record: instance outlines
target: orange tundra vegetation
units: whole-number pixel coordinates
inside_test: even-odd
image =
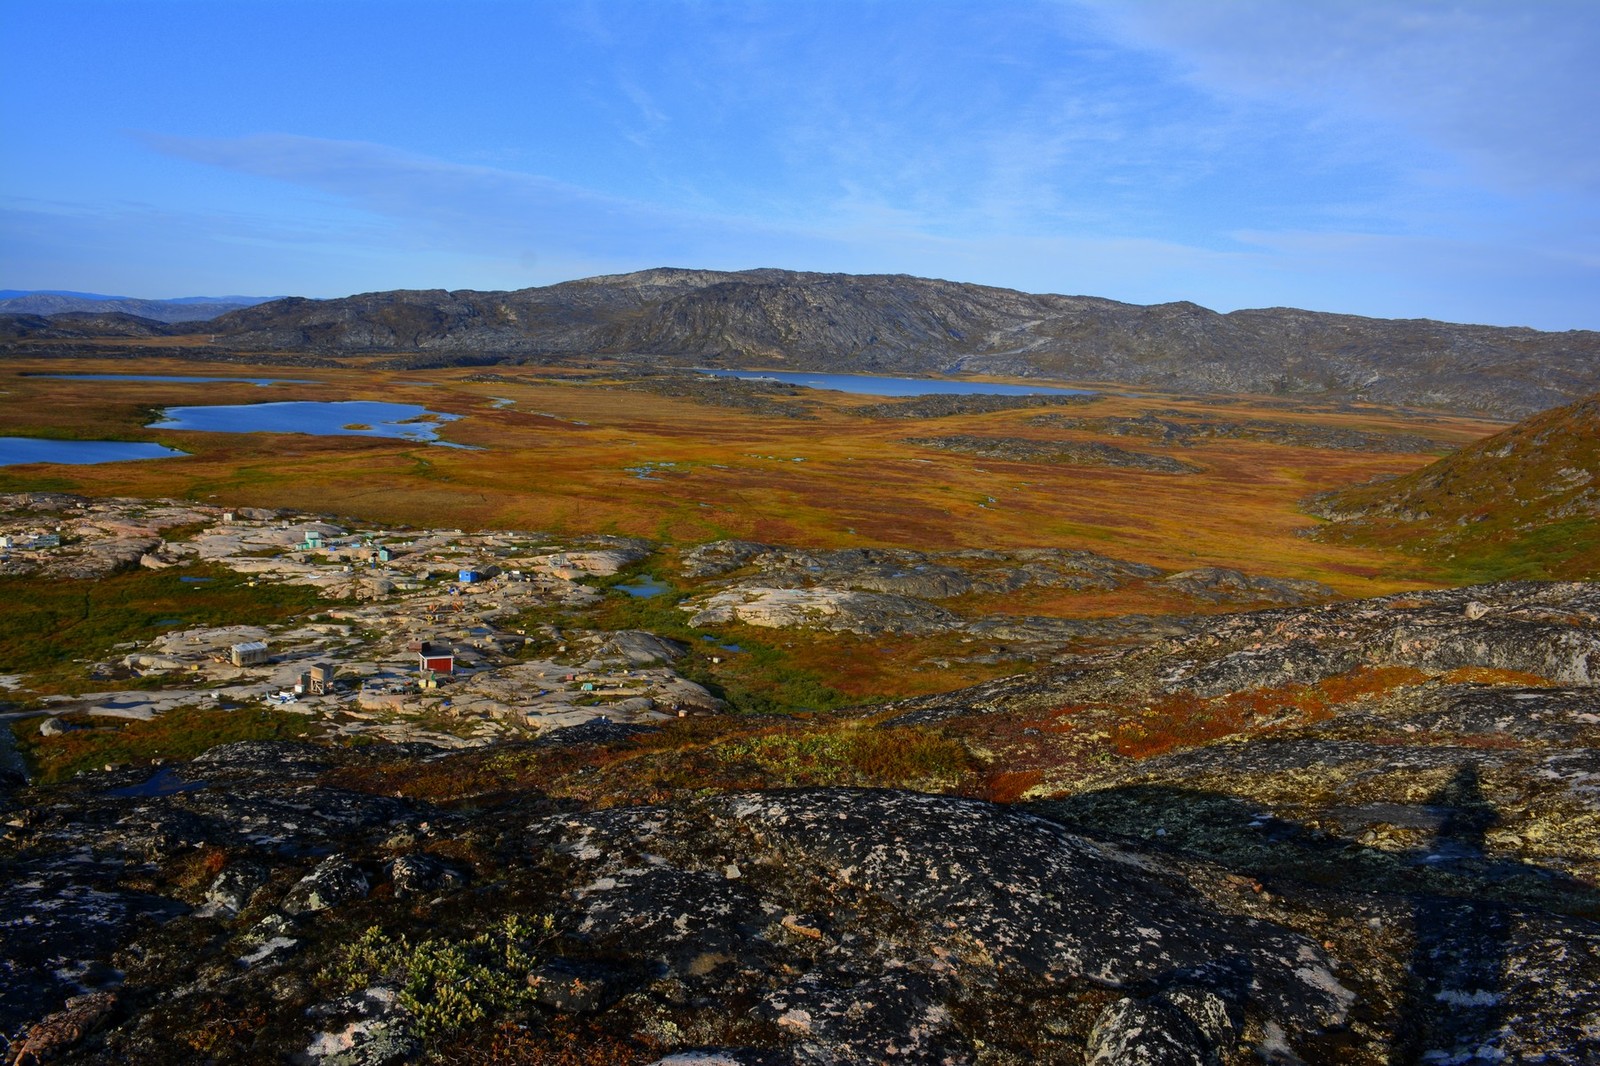
[[[332,499],[351,517],[380,522],[637,535],[683,545],[734,536],[810,547],[891,546],[923,548],[1048,546],[1091,549],[1172,569],[1209,565],[1323,581],[1352,596],[1424,585],[1425,569],[1369,547],[1310,543],[1300,534],[1317,523],[1298,509],[1307,493],[1421,468],[1430,456],[1316,449],[1219,439],[1182,449],[1031,424],[1029,409],[919,420],[868,418],[849,413],[868,399],[821,391],[803,398],[815,418],[804,420],[718,407],[628,389],[602,369],[582,373],[507,367],[499,381],[475,381],[465,369],[410,371],[286,367],[282,376],[317,379],[311,384],[253,385],[64,381],[20,375],[63,370],[61,360],[20,360],[9,364],[0,384],[10,391],[4,433],[156,439],[191,453],[186,459],[76,467],[41,465],[0,469],[0,491],[44,489],[100,495],[170,496],[265,507],[304,507]],[[464,416],[442,430],[447,440],[484,449],[470,451],[373,438],[145,430],[154,412],[167,405],[379,397]],[[1275,417],[1331,426],[1416,432],[1463,443],[1499,426],[1455,417],[1420,423],[1382,410],[1281,409],[1282,401],[1240,399],[1233,405],[1107,394],[1082,408],[1102,417],[1180,410],[1195,418]],[[938,433],[1107,442],[1135,450],[1176,455],[1203,468],[1193,475],[987,459],[905,444],[935,425]],[[139,363],[139,373],[272,374],[260,367],[153,360]],[[125,361],[73,360],[74,372],[127,372]],[[656,463],[648,478],[630,471]]]

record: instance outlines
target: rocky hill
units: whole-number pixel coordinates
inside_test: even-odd
[[[0,314],[0,340],[43,339],[76,339],[134,337],[159,337],[175,335],[169,323],[123,313],[94,313],[70,312],[46,315],[24,314]]]
[[[1600,395],[1536,415],[1401,478],[1322,494],[1308,503],[1309,509],[1335,524],[1322,535],[1406,548],[1480,575],[1539,577],[1590,577],[1600,571]]]
[[[1600,332],[1558,333],[1413,320],[1381,320],[1278,308],[1219,314],[1187,302],[1140,307],[1092,297],[1047,295],[905,276],[858,276],[761,270],[734,273],[660,269],[507,292],[424,290],[371,293],[335,300],[284,299],[221,315],[205,326],[217,345],[241,350],[411,353],[407,362],[451,363],[600,354],[640,357],[654,363],[772,366],[828,371],[1004,374],[1072,381],[1109,381],[1212,392],[1272,392],[1428,406],[1520,417],[1600,388]]]
[[[231,311],[265,302],[270,298],[252,297],[194,297],[165,300],[155,300],[93,294],[54,292],[18,292],[0,299],[0,315],[24,315],[51,316],[67,314],[82,315],[112,314],[142,318],[164,323],[206,320]]]

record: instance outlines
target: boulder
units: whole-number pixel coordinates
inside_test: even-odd
[[[358,866],[337,854],[325,859],[292,888],[281,905],[286,914],[297,915],[326,910],[365,896],[370,887],[366,876]]]
[[[420,895],[443,894],[463,889],[469,881],[468,875],[456,865],[424,853],[411,853],[397,858],[389,865],[388,872],[397,899]]]

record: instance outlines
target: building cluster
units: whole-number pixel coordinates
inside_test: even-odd
[[[323,715],[333,722],[405,738],[408,721],[453,722],[460,736],[485,740],[510,730],[547,730],[601,717],[635,722],[717,711],[720,702],[670,667],[684,649],[649,635],[558,630],[558,612],[591,604],[604,595],[590,579],[612,575],[643,558],[649,547],[619,538],[596,538],[580,546],[552,542],[543,534],[349,528],[311,516],[134,501],[92,501],[77,508],[70,552],[134,532],[143,539],[142,565],[169,568],[181,579],[191,566],[227,567],[256,584],[285,583],[312,586],[325,598],[325,607],[284,624],[185,629],[180,618],[151,639],[118,646],[119,657],[94,665],[91,677],[166,679],[171,689],[153,689],[168,706],[184,686],[220,706],[269,699],[288,711]],[[94,710],[137,705],[136,695],[86,694],[61,707]],[[181,537],[162,538],[163,528],[182,527]],[[199,582],[187,586],[202,598],[210,585]]]

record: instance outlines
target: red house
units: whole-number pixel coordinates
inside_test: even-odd
[[[453,673],[454,654],[450,647],[426,642],[421,642],[411,647],[419,656],[419,671],[423,673],[432,672],[438,674],[449,675]]]

